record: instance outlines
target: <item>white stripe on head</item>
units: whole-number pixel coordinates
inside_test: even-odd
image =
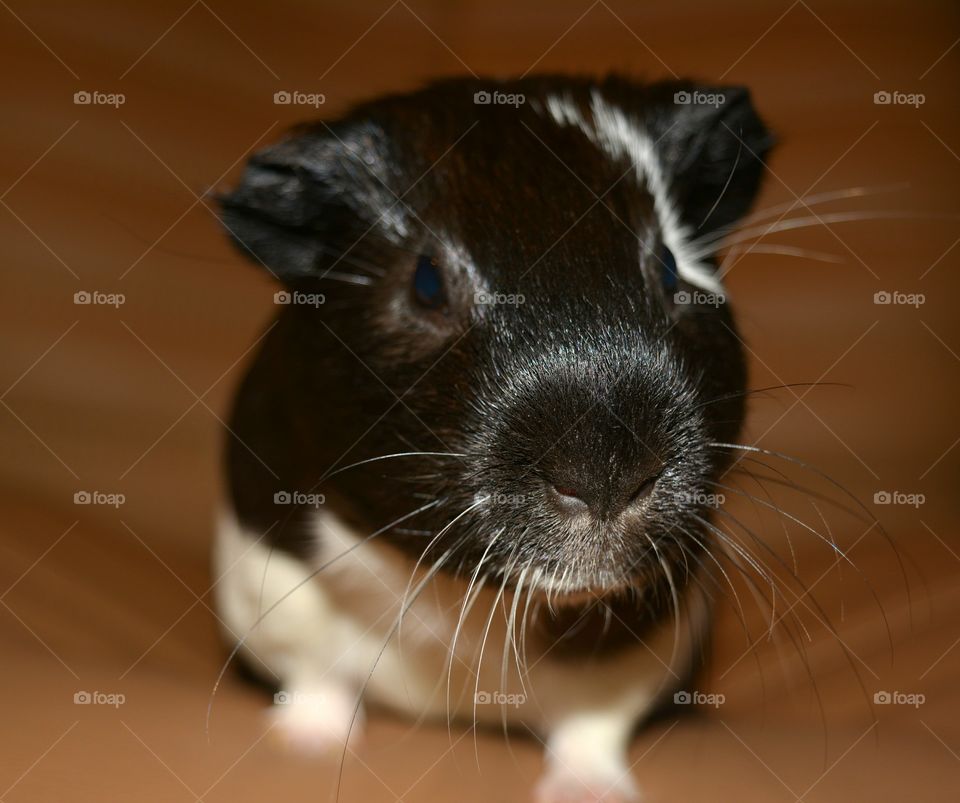
[[[695,258],[691,244],[693,231],[681,221],[679,212],[670,192],[669,181],[652,139],[642,128],[621,109],[607,102],[597,89],[591,91],[590,120],[586,119],[577,104],[567,94],[547,96],[544,111],[559,125],[575,127],[583,132],[591,142],[614,158],[629,160],[634,167],[637,179],[645,184],[653,199],[664,241],[676,258],[678,272],[684,280],[707,291],[718,292],[722,287],[711,266]]]

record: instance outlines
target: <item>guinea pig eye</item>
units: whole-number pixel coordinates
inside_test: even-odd
[[[413,295],[418,304],[429,309],[437,309],[445,305],[446,299],[441,272],[437,260],[429,255],[423,254],[418,257],[413,279]]]
[[[659,254],[659,263],[663,288],[669,294],[673,294],[677,289],[679,281],[679,277],[676,259],[672,251],[664,244],[662,243]]]

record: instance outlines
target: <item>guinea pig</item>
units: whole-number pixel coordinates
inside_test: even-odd
[[[705,587],[721,549],[705,499],[731,458],[721,446],[738,437],[747,382],[743,349],[709,247],[745,215],[758,189],[772,138],[743,88],[546,76],[510,81],[452,79],[359,105],[337,120],[305,124],[250,159],[237,186],[220,198],[223,224],[238,249],[279,281],[277,315],[262,337],[233,404],[226,460],[228,494],[214,547],[219,611],[236,652],[280,689],[271,712],[273,731],[292,747],[340,755],[357,741],[367,703],[416,717],[526,730],[546,746],[546,768],[534,792],[539,801],[636,801],[641,792],[626,763],[631,732],[689,679],[701,655],[712,617]]]

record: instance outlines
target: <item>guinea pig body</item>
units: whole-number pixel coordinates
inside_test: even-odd
[[[277,731],[302,748],[340,749],[354,728],[359,696],[418,718],[452,718],[528,729],[547,745],[548,769],[537,791],[541,800],[630,800],[639,794],[626,766],[626,746],[633,727],[687,680],[709,625],[708,587],[719,546],[710,523],[711,487],[727,465],[720,444],[735,438],[742,419],[745,373],[742,349],[707,247],[746,212],[757,188],[770,138],[742,89],[702,91],[690,83],[651,84],[551,77],[501,83],[456,79],[360,106],[339,121],[309,125],[252,158],[240,185],[222,200],[224,224],[239,247],[284,283],[279,314],[265,335],[235,402],[227,460],[229,496],[216,548],[220,611],[236,645],[282,689],[274,714]]]

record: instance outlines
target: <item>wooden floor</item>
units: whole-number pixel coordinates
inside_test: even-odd
[[[229,182],[245,154],[308,112],[271,103],[277,89],[323,92],[330,115],[354,100],[447,74],[622,70],[651,77],[679,74],[747,86],[780,138],[760,208],[852,186],[877,192],[813,207],[829,224],[778,232],[731,269],[729,283],[751,351],[751,387],[820,380],[845,384],[756,399],[747,438],[819,466],[864,500],[896,540],[896,551],[858,518],[786,488],[773,489],[777,503],[822,532],[824,522],[860,573],[802,527],[787,521],[800,575],[813,593],[778,598],[777,617],[792,608],[795,640],[769,640],[748,591],[743,599],[755,646],[751,651],[731,605],[718,622],[717,651],[703,689],[726,696],[722,707],[662,722],[638,735],[631,756],[650,801],[954,801],[960,788],[960,506],[958,264],[960,160],[960,8],[950,2],[827,3],[823,0],[631,3],[620,0],[535,3],[404,0],[356,3],[89,0],[85,3],[9,0],[0,7],[4,123],[0,132],[0,224],[4,246],[0,365],[0,644],[0,797],[5,801],[323,801],[337,780],[333,770],[284,755],[261,737],[264,695],[230,674],[215,696],[209,733],[204,718],[223,655],[209,608],[208,548],[218,489],[220,422],[247,350],[271,314],[273,287],[229,250],[201,193]],[[516,737],[510,753],[499,734],[472,733],[409,725],[375,714],[360,758],[347,761],[340,790],[341,801],[523,801],[540,768],[539,745]],[[792,561],[781,522],[733,498],[730,509],[758,527]],[[126,495],[120,508],[74,505],[75,492],[96,490]],[[76,305],[75,292],[122,293],[120,308]],[[78,90],[124,95],[118,108],[73,103]],[[878,90],[923,94],[921,106],[874,104]],[[73,704],[80,691],[125,695],[121,706]],[[920,306],[874,304],[878,291],[923,295]],[[923,494],[919,505],[874,505],[875,493]],[[872,704],[877,692],[924,696],[919,704]],[[786,248],[836,255],[837,263],[782,253]],[[840,222],[845,212],[879,212],[874,220]],[[807,481],[837,499],[837,491],[808,474]],[[800,205],[788,217],[812,218]]]

